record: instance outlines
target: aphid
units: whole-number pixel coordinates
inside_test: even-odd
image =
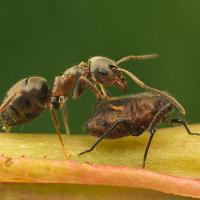
[[[9,89],[3,102],[1,106],[0,107],[0,121],[3,127],[6,131],[7,132],[9,132],[11,127],[14,126],[30,122],[31,121],[35,118],[39,116],[44,110],[50,106],[51,94],[51,92],[48,86],[46,79],[45,79],[41,77],[28,77],[30,78],[25,78],[19,81],[15,84]],[[59,132],[57,132],[64,152],[67,155],[69,155],[67,151],[65,149],[61,136]],[[54,119],[54,114],[52,111],[52,113]]]
[[[95,148],[97,144],[101,142],[104,138],[109,139],[114,139],[130,135],[134,136],[138,136],[142,134],[145,130],[149,129],[150,136],[145,149],[143,160],[143,167],[144,169],[148,151],[150,146],[156,130],[156,126],[161,122],[165,122],[178,123],[182,124],[185,128],[188,134],[193,135],[200,135],[200,134],[191,132],[186,123],[186,122],[180,119],[171,119],[168,114],[174,109],[180,112],[179,107],[180,104],[173,100],[173,97],[168,98],[169,94],[165,93],[166,96],[149,92],[127,97],[122,97],[115,100],[111,100],[111,103],[116,106],[123,106],[124,110],[120,111],[114,110],[109,107],[105,102],[101,101],[97,104],[94,111],[90,117],[87,121],[85,125],[86,130],[91,133],[92,136],[100,137],[90,148],[80,153],[79,155],[90,152]]]
[[[67,114],[65,106],[65,103],[69,96],[69,93],[72,89],[72,96],[75,100],[84,92],[85,87],[89,87],[93,92],[98,99],[102,99],[107,102],[112,109],[117,110],[122,110],[122,107],[117,107],[111,104],[109,100],[113,97],[109,97],[106,92],[105,87],[114,85],[123,91],[126,89],[126,82],[121,72],[123,72],[130,76],[139,86],[145,89],[159,93],[167,96],[168,95],[156,89],[150,87],[146,85],[140,80],[127,70],[117,67],[121,63],[130,60],[141,60],[155,58],[159,56],[156,54],[146,54],[148,55],[136,56],[131,56],[125,57],[116,62],[108,58],[100,56],[93,57],[87,61],[89,63],[82,62],[78,65],[70,68],[65,71],[63,75],[55,77],[54,86],[52,92],[52,96],[50,106],[53,111],[60,109],[62,110],[63,120],[65,127],[66,132],[69,133],[69,129],[68,125]],[[55,120],[54,124],[58,124],[56,114],[55,112]],[[96,85],[100,86],[101,91],[100,93]],[[184,109],[180,106],[182,110],[182,113],[185,113]],[[59,125],[55,128],[59,131]]]

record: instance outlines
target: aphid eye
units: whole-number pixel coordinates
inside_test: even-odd
[[[101,125],[104,126],[108,125],[107,124],[107,122],[105,121],[101,121]]]

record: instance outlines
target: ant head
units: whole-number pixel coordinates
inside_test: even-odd
[[[124,77],[123,77],[121,72],[118,69],[116,62],[108,58],[99,56],[97,56],[92,58],[91,58],[88,63],[90,73],[93,80],[106,86],[109,86],[114,85],[123,91],[126,90],[126,83]]]

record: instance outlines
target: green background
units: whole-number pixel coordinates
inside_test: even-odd
[[[125,55],[135,54],[160,53],[160,59],[125,63],[123,66],[133,72],[149,85],[159,89],[168,91],[178,99],[185,107],[187,111],[187,118],[189,122],[194,123],[199,122],[199,105],[200,95],[199,91],[200,59],[200,1],[172,0],[165,1],[155,0],[147,1],[141,0],[139,1],[127,0],[122,1],[106,0],[97,1],[93,0],[75,1],[59,0],[24,0],[12,1],[0,0],[0,7],[0,97],[2,100],[7,90],[17,81],[25,77],[36,75],[45,77],[48,81],[51,88],[53,84],[54,77],[63,73],[65,69],[89,58],[96,55],[103,55],[117,60]],[[91,112],[92,106],[95,102],[95,98],[90,92],[86,91],[77,101],[70,99],[67,105],[69,110],[70,126],[73,133],[78,133],[82,132],[81,127]],[[55,132],[47,109],[39,118],[30,123],[14,128],[13,131],[18,132]],[[129,81],[129,93],[136,93],[142,91],[138,86]],[[120,95],[120,92],[112,88],[110,92],[116,95]]]

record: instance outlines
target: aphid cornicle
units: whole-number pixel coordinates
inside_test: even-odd
[[[178,119],[171,119],[168,114],[175,108],[179,113],[179,105],[175,99],[171,97],[169,98],[160,94],[147,92],[140,94],[126,97],[122,97],[111,101],[112,104],[116,106],[122,106],[125,108],[121,111],[113,110],[105,102],[101,101],[97,104],[94,111],[90,117],[87,121],[85,125],[86,130],[94,136],[100,137],[90,148],[80,153],[79,155],[92,151],[96,146],[100,142],[105,138],[110,139],[114,139],[130,135],[134,136],[138,136],[142,134],[145,130],[149,129],[150,136],[148,141],[146,147],[143,159],[143,168],[145,167],[145,163],[150,145],[156,130],[156,125],[162,122],[180,123],[184,126],[188,134],[195,135],[200,135],[200,134],[196,133],[192,133],[189,129],[185,121]],[[167,97],[170,95],[166,93]]]

